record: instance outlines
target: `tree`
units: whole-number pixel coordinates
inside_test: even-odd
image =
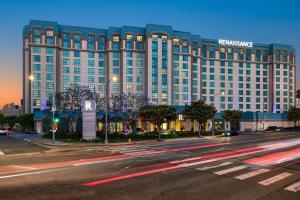
[[[75,131],[75,126],[78,121],[78,117],[74,117],[71,112],[78,111],[79,111],[83,102],[83,100],[88,100],[95,99],[96,101],[97,108],[99,108],[104,100],[104,98],[96,95],[95,91],[91,91],[88,86],[85,86],[74,83],[75,84],[70,84],[70,87],[64,92],[59,92],[55,93],[55,102],[56,110],[61,111],[68,111],[68,114],[64,117],[66,117],[68,122],[69,132],[71,132]],[[53,100],[51,97],[48,101],[48,107],[51,108],[52,106]],[[78,116],[80,115],[76,115],[74,116]]]
[[[240,119],[242,115],[242,112],[238,110],[225,110],[223,116],[222,116],[224,120],[230,122],[231,128],[232,129],[234,130],[238,130],[239,129],[239,125]]]
[[[287,115],[289,121],[293,121],[294,122],[294,126],[296,126],[297,121],[300,120],[300,108],[297,108],[293,106],[289,109],[288,113],[288,117]]]
[[[121,105],[122,109],[121,110],[124,114],[124,120],[126,124],[129,128],[131,134],[133,131],[135,122],[139,112],[142,107],[148,105],[148,99],[145,95],[141,94],[137,94],[129,93],[128,94],[124,94],[120,96],[121,100]]]
[[[6,119],[2,113],[0,113],[0,124],[1,128],[6,122]]]
[[[8,116],[6,117],[5,118],[5,122],[8,124],[11,129],[13,128],[17,121],[18,117],[16,116]]]
[[[191,105],[185,105],[184,114],[186,117],[191,119],[192,120],[196,120],[199,124],[199,138],[201,135],[201,133],[204,126],[206,122],[210,119],[212,119],[217,111],[215,107],[213,105],[209,105],[204,102],[206,101],[200,100],[191,103]]]
[[[166,105],[146,105],[140,109],[139,115],[144,118],[147,122],[148,121],[153,124],[158,132],[158,140],[161,140],[161,125],[166,122],[171,121],[176,119],[176,110],[174,107]]]
[[[33,120],[34,114],[30,113],[32,114],[26,114],[18,117],[17,121],[21,126],[21,127],[25,129],[29,129],[33,128],[34,125],[34,121]]]

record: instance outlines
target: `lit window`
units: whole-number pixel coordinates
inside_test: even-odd
[[[127,40],[132,40],[133,36],[131,34],[127,34],[126,37]]]
[[[54,34],[55,33],[51,30],[47,30],[46,35],[49,36],[53,36]]]
[[[113,36],[113,42],[119,42],[119,36]]]
[[[143,40],[143,36],[137,36],[137,41],[142,41]]]

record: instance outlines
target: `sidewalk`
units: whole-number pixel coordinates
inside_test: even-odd
[[[17,133],[13,133],[12,136],[18,139],[22,139],[31,143],[43,146],[50,148],[61,147],[88,147],[103,146],[107,147],[120,146],[135,145],[152,144],[156,144],[160,143],[182,141],[208,139],[218,137],[216,136],[207,136],[199,138],[197,137],[190,137],[176,138],[164,139],[160,141],[157,141],[156,139],[136,141],[131,141],[130,143],[126,142],[119,142],[106,144],[99,142],[101,143],[85,142],[64,142],[56,140],[53,144],[51,139],[47,139],[42,137],[44,135],[40,134],[29,134]]]

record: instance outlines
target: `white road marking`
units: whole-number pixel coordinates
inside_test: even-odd
[[[295,192],[300,191],[300,181],[297,182],[285,188],[285,190],[292,191],[290,192]]]
[[[46,173],[56,171],[61,170],[63,169],[56,169],[52,170],[46,170],[42,171],[32,172],[17,174],[2,176],[0,176],[0,179],[3,179],[16,177],[23,176],[32,175]]]
[[[242,165],[240,166],[239,166],[223,170],[215,172],[215,174],[220,175],[222,175],[237,171],[244,169],[248,167],[247,165]]]
[[[235,178],[240,180],[244,180],[255,176],[260,174],[265,173],[270,171],[270,169],[260,169],[258,170],[244,174],[237,176]]]
[[[0,156],[3,155],[5,155],[4,152],[0,151]]]
[[[220,167],[230,165],[234,163],[231,162],[224,162],[218,165],[209,166],[200,168],[196,168],[196,170],[205,171],[205,170],[214,169]]]
[[[28,139],[23,139],[26,141],[30,142],[32,140]]]
[[[283,173],[282,173],[278,175],[272,177],[268,179],[258,182],[258,183],[262,185],[267,186],[279,181],[288,177],[292,175],[291,173],[285,172]]]

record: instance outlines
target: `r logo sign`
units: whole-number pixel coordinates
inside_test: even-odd
[[[178,116],[178,120],[181,121],[185,120],[184,119],[182,114],[179,114]]]
[[[89,101],[85,101],[85,111],[92,111],[91,102]]]
[[[85,112],[95,112],[96,108],[95,109],[96,105],[95,107],[95,101],[93,100],[86,100],[83,102],[82,111]]]

